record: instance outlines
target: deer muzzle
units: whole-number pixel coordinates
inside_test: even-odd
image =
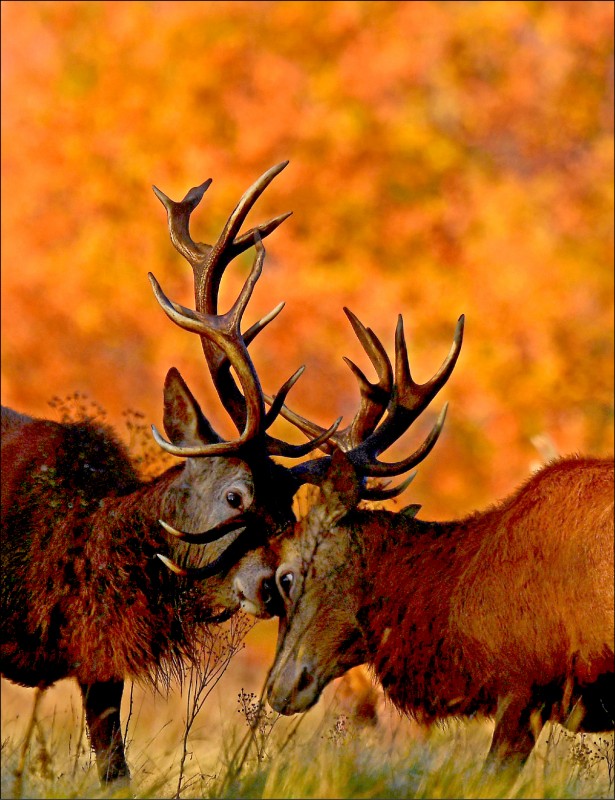
[[[273,670],[267,686],[267,698],[270,706],[279,714],[290,715],[306,711],[318,701],[322,688],[311,665],[300,660],[291,660],[280,669]]]
[[[233,585],[234,593],[242,610],[247,613],[259,618],[269,618],[280,613],[281,602],[275,584],[275,579],[273,571],[266,567],[242,571],[234,578]]]

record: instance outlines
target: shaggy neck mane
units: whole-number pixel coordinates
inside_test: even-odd
[[[19,575],[21,580],[7,583],[2,599],[2,612],[16,646],[7,656],[7,677],[20,682],[27,678],[48,684],[72,674],[84,683],[132,676],[156,682],[180,671],[181,656],[190,655],[199,608],[189,588],[178,586],[179,579],[156,558],[156,552],[169,553],[159,521],[164,492],[183,467],[175,466],[148,482],[141,482],[125,449],[107,427],[88,423],[61,424],[36,420],[30,427],[28,438],[11,449],[10,441],[3,446],[3,459],[12,467],[3,480],[3,513],[6,530],[11,530],[13,539],[3,545],[3,566],[7,575]],[[39,620],[50,620],[43,627]]]

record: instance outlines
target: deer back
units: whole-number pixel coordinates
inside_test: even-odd
[[[77,635],[87,628],[87,617],[98,604],[106,614],[103,598],[118,606],[112,592],[117,574],[127,539],[119,516],[115,522],[115,536],[111,535],[105,521],[113,522],[105,505],[131,494],[141,485],[126,452],[108,428],[90,423],[62,424],[46,420],[33,420],[22,425],[2,441],[2,527],[5,539],[2,551],[2,672],[8,677],[28,685],[38,682],[50,683],[70,672],[70,660],[86,663],[90,645],[77,655],[71,652],[69,628]],[[139,542],[139,530],[132,541]]]

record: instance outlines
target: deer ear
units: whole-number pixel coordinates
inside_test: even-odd
[[[220,438],[211,426],[178,370],[173,367],[167,373],[164,386],[164,411],[163,420],[164,428],[170,441],[176,445],[186,445],[190,446],[220,442]]]
[[[342,450],[336,448],[331,458],[326,477],[321,486],[323,496],[327,509],[330,524],[333,524],[357,505],[360,499],[360,479],[350,461]]]

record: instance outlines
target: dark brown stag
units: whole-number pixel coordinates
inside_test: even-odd
[[[246,346],[279,313],[281,305],[242,335],[239,324],[264,262],[262,240],[289,215],[284,215],[239,235],[240,227],[257,198],[286,164],[270,169],[243,195],[214,247],[191,241],[188,220],[210,182],[190,191],[182,202],[176,204],[154,189],[166,207],[172,242],[194,268],[196,312],[167,300],[154,277],[149,275],[158,301],[176,324],[199,335],[217,391],[238,429],[238,438],[226,442],[214,431],[177,370],[170,369],[164,387],[164,426],[169,442],[155,430],[155,438],[166,451],[185,460],[147,483],[140,480],[125,450],[110,428],[89,422],[63,424],[2,409],[2,574],[1,671],[8,679],[26,686],[46,687],[63,678],[75,677],[83,693],[87,722],[102,782],[128,776],[121,735],[119,711],[125,677],[151,677],[178,664],[191,650],[200,624],[229,618],[244,600],[235,578],[242,557],[244,582],[251,569],[250,549],[263,542],[267,535],[294,521],[291,500],[300,480],[270,458],[274,455],[301,457],[331,433],[296,447],[277,440],[266,433],[301,369],[282,386],[272,409],[266,413],[261,387]],[[229,313],[218,315],[217,300],[221,277],[230,260],[254,244],[257,252],[251,274]],[[240,390],[230,371],[231,364],[239,378]]]
[[[357,508],[367,475],[399,474],[417,464],[434,444],[434,432],[413,456],[395,465],[382,464],[377,458],[413,422],[447,380],[462,342],[459,327],[451,354],[435,378],[420,386],[411,380],[401,321],[397,327],[395,377],[373,332],[363,330],[364,341],[381,354],[375,362],[382,377],[369,398],[367,390],[354,426],[331,438],[339,448],[333,458],[323,460],[322,499],[293,530],[261,551],[263,571],[273,563],[281,606],[254,598],[254,611],[280,614],[278,647],[267,687],[272,708],[286,715],[307,710],[317,701],[325,685],[353,666],[370,664],[392,702],[402,711],[428,723],[445,718],[481,714],[496,717],[489,762],[525,762],[546,720],[557,721],[581,732],[612,729],[615,716],[613,561],[613,459],[571,457],[549,463],[503,502],[461,520],[442,523],[416,520],[417,505],[398,512]],[[303,429],[316,433],[317,428],[286,409],[282,412]]]

